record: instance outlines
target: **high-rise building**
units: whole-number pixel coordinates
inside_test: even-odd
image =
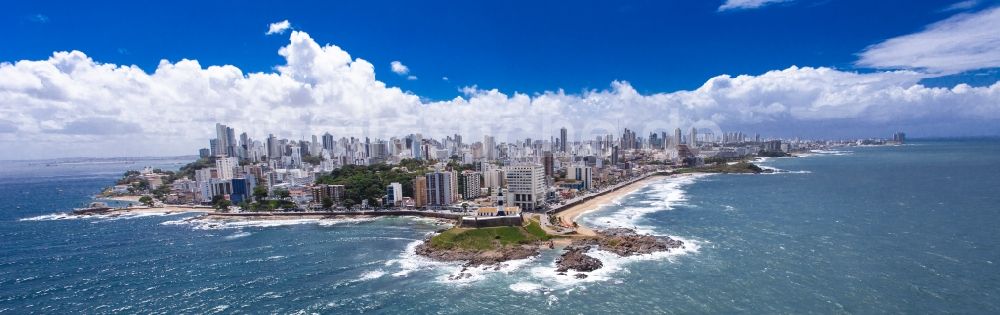
[[[554,157],[551,151],[545,151],[543,157],[542,162],[543,160],[544,173],[547,179],[552,178],[554,173]]]
[[[413,189],[413,198],[415,207],[420,208],[426,206],[427,202],[427,182],[426,177],[422,176],[418,176],[414,178]]]
[[[466,170],[468,171],[463,171],[461,176],[462,196],[465,199],[472,199],[480,197],[481,193],[482,183],[482,174],[478,172],[472,171]]]
[[[620,149],[625,150],[630,150],[637,149],[636,142],[636,137],[635,132],[626,128],[623,133],[621,140]]]
[[[692,127],[689,136],[689,141],[688,143],[690,147],[695,148],[696,148],[698,143],[697,136],[697,129],[694,127]]]
[[[219,149],[218,139],[210,139],[209,141],[210,155],[213,156],[217,156],[221,153],[219,153]]]
[[[333,134],[332,136],[329,132],[322,134],[322,148],[325,150],[333,150],[335,144]]]
[[[905,142],[906,134],[903,132],[897,132],[893,134],[892,139],[893,142],[899,144],[904,144]]]
[[[484,150],[484,157],[488,160],[494,160],[497,158],[496,153],[496,149],[495,138],[492,136],[486,135],[483,142]]]
[[[483,187],[488,188],[492,191],[495,191],[500,188],[503,187],[504,183],[506,174],[505,170],[497,168],[483,168]]]
[[[762,147],[762,151],[769,152],[781,152],[782,150],[782,141],[780,140],[770,140],[772,141],[767,141],[763,143]]]
[[[294,145],[290,148],[291,152],[290,155],[291,165],[296,166],[296,167],[300,166],[302,162],[302,158],[301,147],[298,145]]]
[[[402,191],[402,185],[397,182],[393,182],[388,185],[386,189],[386,196],[385,200],[384,205],[390,207],[399,205],[402,200],[403,196]]]
[[[425,157],[422,155],[423,151],[422,145],[423,143],[422,135],[418,133],[418,134],[413,135],[413,142],[411,148],[412,156],[414,159],[421,160]]]
[[[427,201],[427,205],[434,206],[445,206],[453,204],[457,201],[457,177],[453,172],[447,171],[440,171],[425,174],[426,181]]]
[[[267,157],[270,159],[281,159],[282,155],[281,145],[279,141],[273,134],[269,134],[267,141]]]
[[[216,167],[218,171],[218,179],[228,180],[234,178],[234,170],[239,164],[238,158],[233,157],[221,157],[216,159]]]
[[[313,201],[317,203],[322,203],[325,198],[328,198],[336,204],[341,203],[345,193],[346,189],[344,185],[333,185],[321,184],[312,186]]]
[[[560,150],[563,152],[568,152],[567,145],[567,135],[568,133],[566,128],[562,127],[560,130]]]
[[[680,144],[682,144],[682,135],[681,130],[680,128],[676,128],[674,132],[674,136],[672,140],[672,143],[675,148]]]
[[[216,123],[216,147],[215,151],[217,155],[227,155],[227,149],[228,145],[227,138],[228,140],[227,131],[228,127],[220,123]]]
[[[584,165],[575,165],[567,171],[567,177],[574,180],[579,181],[583,183],[583,188],[587,190],[593,189],[592,168]]]
[[[230,127],[226,127],[226,136],[227,140],[226,147],[226,154],[229,156],[237,156],[236,149],[238,145],[236,141],[236,137],[234,129]]]
[[[220,123],[216,123],[216,131],[217,147],[216,151],[217,155],[237,156],[235,153],[237,144],[236,141],[234,129]]]
[[[507,180],[507,193],[508,203],[528,211],[539,209],[544,201],[545,189],[544,170],[542,165],[529,163],[515,165],[508,167],[506,176]]]

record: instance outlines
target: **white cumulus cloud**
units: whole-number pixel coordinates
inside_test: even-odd
[[[758,8],[772,4],[792,1],[794,0],[726,0],[718,9],[718,11],[752,9]]]
[[[270,22],[268,30],[265,35],[282,34],[291,27],[289,20],[284,20],[279,22],[271,23]]]
[[[1000,67],[1000,6],[969,14],[959,14],[930,25],[923,31],[890,39],[867,48],[861,54],[857,64],[861,66],[884,69],[914,69],[939,74],[951,74],[985,68]]]
[[[503,141],[552,135],[564,126],[570,129],[575,139],[591,139],[627,128],[643,133],[695,126],[711,130],[739,130],[778,135],[859,136],[882,135],[898,129],[931,135],[1000,133],[1000,83],[979,87],[962,84],[951,87],[928,87],[919,83],[927,74],[908,70],[861,73],[821,67],[791,67],[755,75],[720,75],[709,79],[697,89],[647,94],[640,93],[626,81],[612,81],[608,88],[569,93],[559,90],[528,94],[469,86],[461,89],[461,95],[444,101],[427,101],[377,79],[374,65],[332,44],[320,44],[305,32],[291,31],[288,44],[277,51],[285,60],[271,72],[245,72],[232,65],[203,65],[196,60],[163,61],[149,73],[135,66],[98,62],[81,51],[57,52],[46,59],[0,63],[0,146],[17,149],[0,151],[0,160],[63,156],[128,156],[193,154],[214,136],[214,122],[222,122],[259,139],[270,133],[297,140],[328,131],[337,136],[365,136],[386,138],[419,131],[429,138],[459,133],[473,140],[488,133]]]
[[[390,64],[392,72],[396,73],[398,75],[407,75],[410,71],[408,67],[400,62],[401,61],[392,61]]]

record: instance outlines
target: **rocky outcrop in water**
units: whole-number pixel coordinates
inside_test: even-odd
[[[586,252],[590,250],[592,246],[570,246],[565,249],[567,250],[556,262],[557,267],[556,271],[562,273],[572,270],[583,272],[589,272],[603,267],[603,263],[599,260],[593,257],[586,255]]]
[[[684,242],[663,236],[643,235],[633,230],[624,228],[614,228],[596,232],[598,236],[575,240],[571,245],[566,247],[566,251],[557,262],[557,272],[564,274],[571,269],[580,272],[589,272],[601,268],[604,264],[599,260],[585,254],[593,247],[614,253],[620,256],[631,256],[666,251],[684,246]],[[585,278],[586,274],[577,274],[576,278]]]
[[[571,271],[579,272],[573,276],[580,279],[588,276],[581,272],[589,272],[602,268],[603,264],[600,260],[585,254],[592,249],[598,249],[614,253],[620,256],[629,256],[655,253],[683,247],[685,243],[664,236],[642,235],[633,230],[624,228],[615,228],[597,231],[597,236],[577,239],[564,249],[566,250],[556,262],[557,270],[560,274],[566,274]],[[534,244],[529,244],[513,246],[497,246],[499,249],[487,250],[478,250],[455,248],[436,248],[428,241],[416,247],[416,254],[441,261],[464,261],[466,267],[489,266],[486,268],[500,268],[503,262],[527,258],[538,255],[541,247],[553,248],[551,242],[538,242]]]
[[[631,229],[623,228],[613,228],[596,232],[598,236],[591,238],[580,239],[573,242],[574,246],[595,246],[603,250],[615,253],[620,256],[629,256],[647,254],[657,252],[668,251],[675,248],[682,248],[684,245],[682,241],[677,240],[664,236],[642,235]]]
[[[506,261],[522,259],[538,255],[539,251],[537,246],[511,246],[505,247],[495,250],[481,251],[465,249],[442,249],[431,246],[426,242],[416,247],[416,254],[442,261],[467,261],[466,266],[497,265]]]

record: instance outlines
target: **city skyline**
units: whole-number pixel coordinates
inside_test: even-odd
[[[569,141],[583,141],[629,129],[644,137],[651,133],[671,132],[674,128],[708,130],[717,137],[734,130],[772,136],[829,139],[883,137],[902,130],[914,137],[959,136],[994,136],[1000,134],[996,122],[1000,115],[1000,90],[995,71],[1000,61],[1000,52],[990,28],[1000,25],[1000,9],[991,1],[962,4],[950,2],[926,3],[907,9],[927,11],[911,22],[913,29],[887,36],[853,50],[849,65],[829,60],[734,72],[675,75],[701,84],[664,83],[651,88],[649,76],[616,77],[598,86],[584,87],[572,82],[566,91],[558,79],[520,91],[517,84],[496,83],[480,85],[495,72],[485,71],[456,83],[452,98],[436,90],[407,85],[412,81],[451,81],[458,77],[437,78],[426,64],[408,62],[419,57],[399,50],[389,63],[380,52],[370,61],[327,33],[328,29],[285,16],[269,17],[256,28],[232,28],[227,31],[261,37],[266,43],[242,50],[277,53],[280,60],[266,60],[271,66],[231,64],[214,56],[201,63],[199,53],[159,62],[155,67],[127,62],[132,57],[116,57],[63,46],[49,56],[18,50],[0,57],[0,143],[19,149],[1,154],[0,159],[187,155],[202,147],[213,122],[221,122],[260,138],[267,134],[298,140],[329,132],[336,137],[385,138],[413,133],[437,139],[457,133],[474,140],[491,134],[498,143],[530,138],[559,137],[560,128],[568,128]],[[674,8],[731,20],[753,19],[755,14],[806,12],[810,7],[803,1],[728,1],[713,8],[695,7]],[[57,14],[34,13],[30,5],[13,10],[19,28],[59,28]],[[763,58],[732,56],[745,64]],[[12,35],[13,43],[28,43],[32,40]],[[706,51],[709,47],[690,46],[693,51]],[[161,56],[157,50],[143,55]]]

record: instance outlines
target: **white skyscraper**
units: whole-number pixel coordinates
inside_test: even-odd
[[[486,135],[488,136],[484,136],[483,147],[484,145],[484,157],[488,160],[494,160],[497,158],[495,153],[496,149],[495,138],[492,136]]]
[[[492,192],[497,190],[497,189],[501,188],[505,179],[506,173],[503,169],[495,168],[491,168],[489,169],[484,169],[483,174],[483,187],[490,188]]]
[[[216,159],[216,166],[218,173],[218,178],[224,180],[228,180],[234,178],[234,169],[238,166],[238,162],[237,158],[233,157],[225,157]]]
[[[544,200],[545,190],[544,167],[539,164],[528,163],[511,166],[506,169],[507,189],[507,194],[508,204],[520,207],[523,210],[534,210],[539,208],[542,204]]]
[[[403,197],[401,184],[397,182],[392,182],[387,187],[386,206],[394,206],[399,205]]]

